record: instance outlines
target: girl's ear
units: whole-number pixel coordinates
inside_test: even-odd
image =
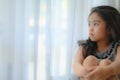
[[[106,27],[107,29],[108,34],[111,34],[112,29],[110,25],[109,25]]]
[[[107,28],[108,38],[109,36],[109,41],[113,40],[112,39],[112,31],[109,25]]]
[[[108,34],[111,34],[111,30],[110,25],[107,29]]]
[[[108,34],[110,41],[116,41],[117,40],[116,33],[114,30],[115,29],[109,28],[107,29],[108,33]]]
[[[107,31],[110,36],[111,32],[110,29],[109,31],[108,29]]]

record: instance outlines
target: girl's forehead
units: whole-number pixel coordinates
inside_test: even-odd
[[[103,21],[103,20],[99,14],[95,12],[93,13],[89,16],[89,22],[99,22]]]

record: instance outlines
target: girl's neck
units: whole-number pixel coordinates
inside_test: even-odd
[[[107,41],[100,41],[102,42],[97,42],[97,51],[100,53],[106,52],[108,50],[110,43]]]

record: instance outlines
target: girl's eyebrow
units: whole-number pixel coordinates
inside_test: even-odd
[[[90,21],[89,19],[89,23],[92,22],[100,22],[100,20],[96,20]]]
[[[100,22],[100,20],[93,20],[93,22]]]

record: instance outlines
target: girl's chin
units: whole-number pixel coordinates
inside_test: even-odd
[[[94,42],[95,41],[97,41],[95,39],[91,38],[89,39]]]

